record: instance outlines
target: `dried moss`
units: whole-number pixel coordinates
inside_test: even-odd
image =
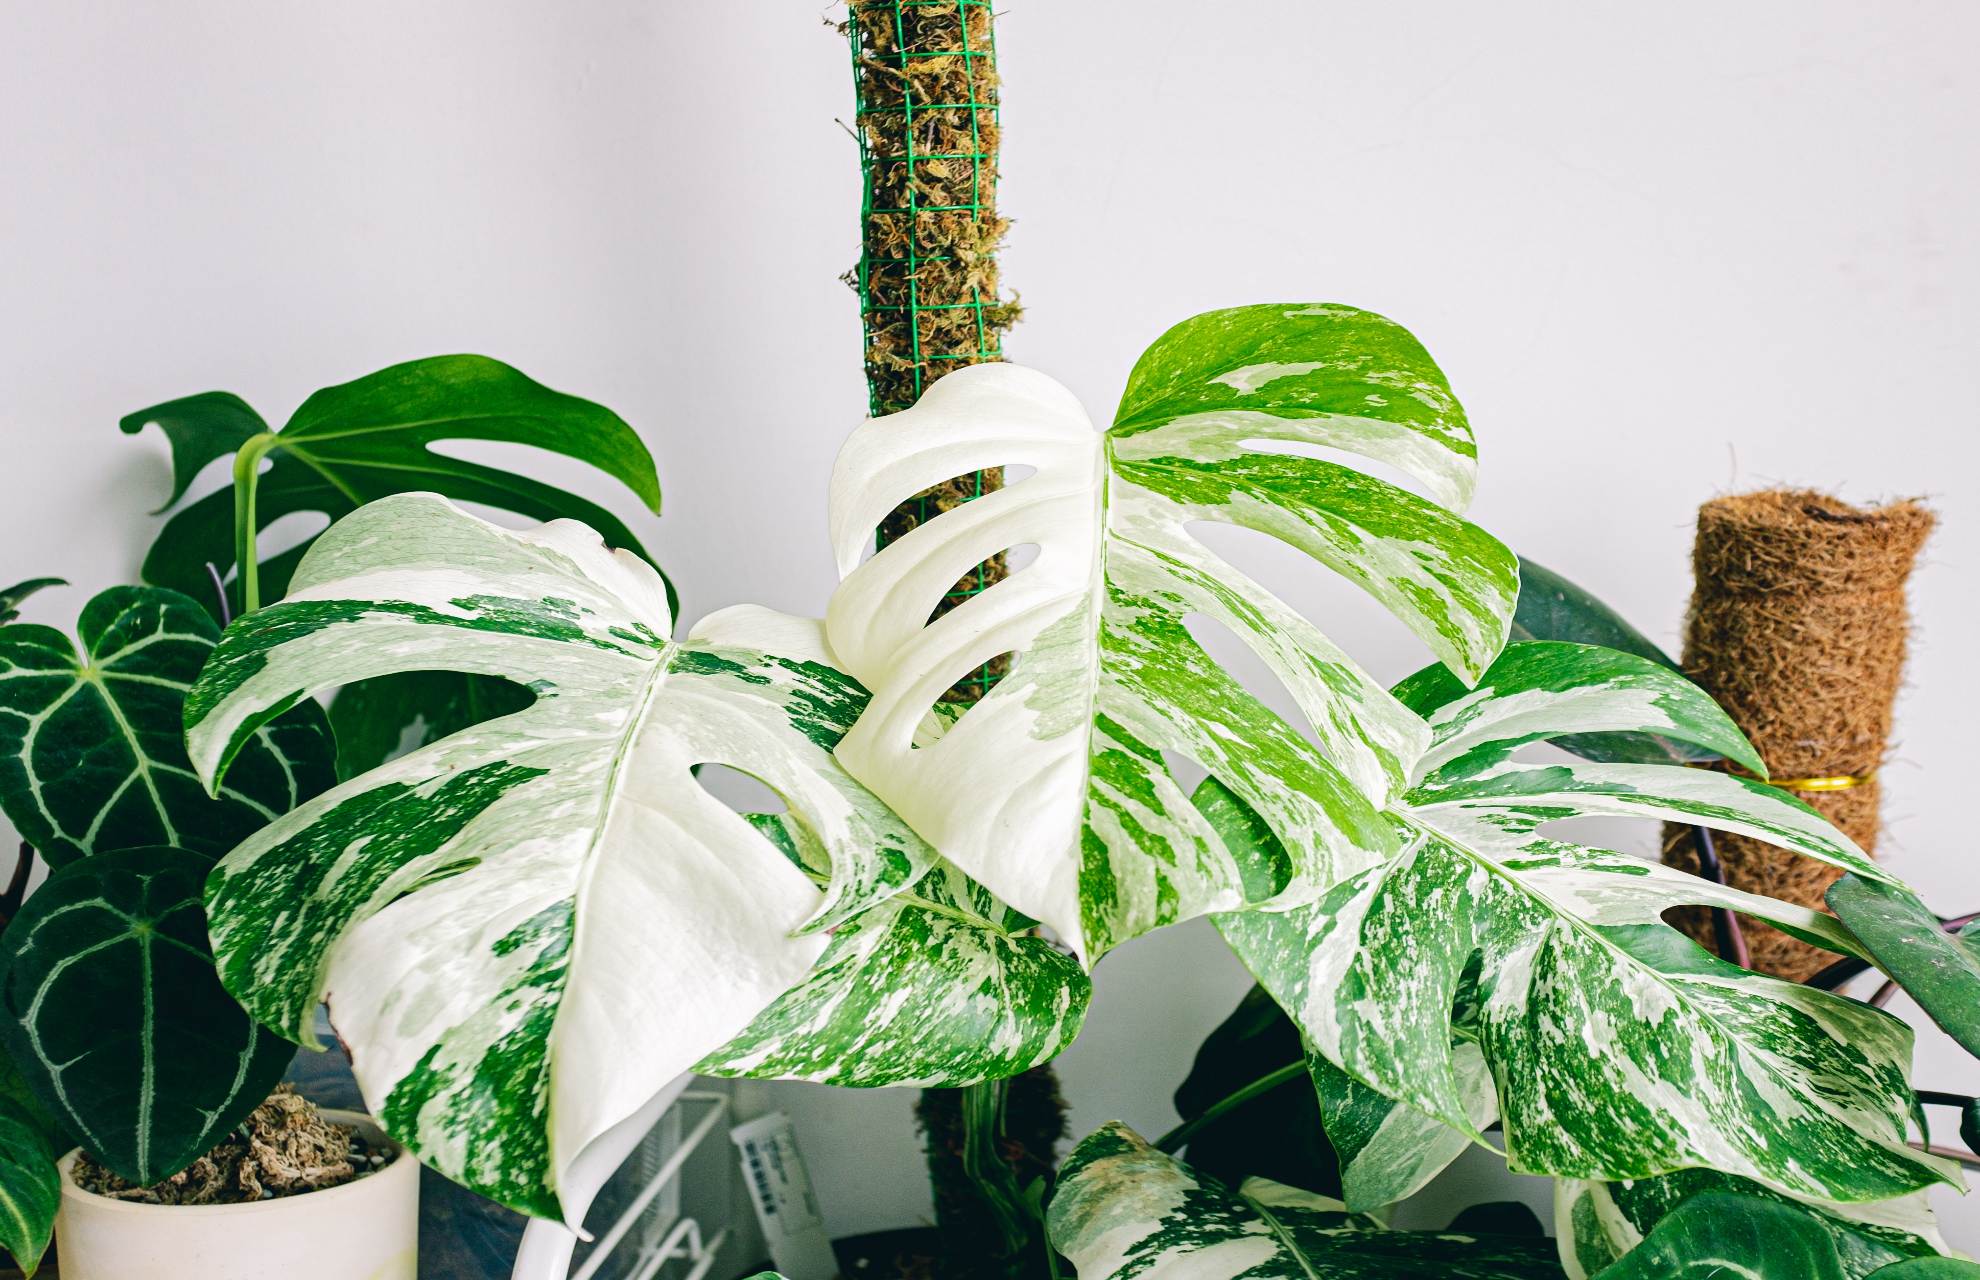
[[[1002,336],[1020,315],[1016,299],[1003,297],[996,257],[1009,225],[995,208],[1000,131],[992,13],[987,0],[855,0],[843,29],[852,41],[858,104],[857,125],[864,177],[861,263],[845,277],[860,292],[871,412],[882,415],[909,408],[934,381],[958,368],[1002,358]],[[883,546],[937,515],[1003,485],[1001,469],[956,478],[917,495],[884,520],[877,536]],[[1007,566],[1001,554],[960,579],[935,611],[937,616],[1005,577]],[[950,698],[973,702],[1008,668],[1001,655],[950,691]]]
[[[73,1174],[79,1187],[108,1198],[157,1205],[203,1205],[244,1203],[296,1195],[348,1183],[385,1166],[397,1153],[372,1149],[355,1128],[325,1120],[316,1107],[284,1083],[259,1106],[239,1128],[185,1170],[150,1186],[136,1186],[83,1154],[76,1163]]]

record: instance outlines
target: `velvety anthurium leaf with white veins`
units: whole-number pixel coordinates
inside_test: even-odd
[[[0,805],[21,834],[54,866],[65,866],[90,854],[163,844],[216,856],[279,814],[333,781],[333,746],[321,707],[307,702],[261,725],[242,746],[227,784],[209,796],[189,765],[182,734],[184,698],[221,632],[196,602],[170,589],[118,585],[95,596],[84,606],[77,627],[82,649],[53,627],[17,623],[0,627]]]
[[[1561,1275],[1549,1241],[1452,1233],[1391,1232],[1369,1217],[1347,1212],[1341,1202],[1256,1177],[1234,1192],[1152,1147],[1117,1122],[1103,1127],[1077,1145],[1062,1168],[1046,1217],[1051,1244],[1075,1265],[1080,1280],[1407,1280],[1544,1280]]]
[[[864,704],[864,691],[829,663],[819,624],[745,606],[718,612],[674,643],[661,578],[650,566],[571,521],[514,534],[430,495],[404,495],[369,504],[331,527],[299,566],[288,600],[239,620],[227,633],[187,704],[189,746],[202,776],[216,779],[261,722],[306,693],[403,670],[444,668],[513,679],[536,693],[530,707],[453,734],[338,786],[244,842],[217,867],[208,895],[222,978],[260,1019],[306,1041],[314,1004],[324,994],[375,1115],[426,1162],[492,1198],[539,1216],[581,1216],[584,1205],[560,1202],[560,1176],[577,1154],[802,978],[827,945],[826,931],[912,884],[932,865],[933,853],[834,763],[830,749]],[[824,896],[771,842],[695,782],[693,767],[724,764],[768,783],[821,843],[834,875]]]
[[[1646,731],[1694,742],[1752,767],[1758,763],[1734,725],[1688,681],[1641,658],[1569,644],[1512,645],[1472,692],[1434,669],[1397,686],[1404,701],[1428,717],[1435,736],[1412,787],[1391,807],[1403,852],[1333,887],[1310,908],[1220,916],[1218,927],[1319,1052],[1366,1085],[1482,1140],[1453,1050],[1454,1004],[1491,1071],[1513,1170],[1602,1179],[1641,1178],[1699,1165],[1741,1175],[1788,1194],[1849,1201],[1892,1197],[1955,1175],[1952,1164],[1906,1147],[1910,1029],[1880,1011],[1840,997],[1749,973],[1711,957],[1660,920],[1667,908],[1688,903],[1729,906],[1839,952],[1858,954],[1857,944],[1825,914],[1728,889],[1630,856],[1542,837],[1545,822],[1590,813],[1690,822],[1753,836],[1881,882],[1890,878],[1815,813],[1783,792],[1724,774],[1666,765],[1526,764],[1509,758],[1515,745],[1573,732]],[[1233,797],[1210,784],[1201,801],[1234,843],[1264,847],[1272,837]]]
[[[843,1086],[907,1085],[953,1087],[1016,1075],[1053,1058],[1076,1037],[1091,997],[1091,981],[1077,961],[1035,933],[1035,922],[1012,911],[947,863],[940,863],[912,887],[861,913],[836,932],[830,946],[807,978],[762,1012],[739,1036],[695,1066],[698,1074],[798,1079]],[[752,818],[821,885],[829,880],[830,866],[816,838],[786,816]]]
[[[1198,520],[1237,524],[1283,539],[1374,596],[1460,674],[1474,677],[1503,643],[1517,588],[1514,556],[1452,511],[1467,501],[1476,459],[1469,428],[1441,373],[1406,330],[1349,307],[1280,305],[1211,312],[1169,330],[1136,363],[1113,426],[1098,433],[1070,392],[1042,373],[1001,363],[959,370],[936,383],[911,410],[863,424],[839,454],[830,515],[843,581],[827,613],[832,648],[875,697],[839,750],[841,760],[959,868],[1016,908],[1049,924],[1090,960],[1120,942],[1171,921],[1268,899],[1283,906],[1387,855],[1392,837],[1374,813],[1426,742],[1424,727],[1300,615],[1206,548],[1187,528]],[[1162,751],[1191,757],[1258,811],[1286,848],[1289,862],[1252,884],[1170,775]],[[927,522],[860,565],[873,528],[898,502],[952,477],[995,466],[1032,468],[1034,474]],[[1311,741],[1264,706],[1196,644],[1184,622],[1195,614],[1229,627],[1283,680],[1312,727]],[[1015,654],[1013,670],[938,742],[912,744],[930,705],[961,676],[1001,653]],[[995,552],[1036,545],[1036,560],[931,623],[932,610],[957,579]],[[1315,446],[1393,464],[1423,486],[1429,499],[1341,464],[1293,451]]]

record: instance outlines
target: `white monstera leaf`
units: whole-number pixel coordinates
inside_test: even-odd
[[[311,694],[394,672],[440,669],[506,677],[536,694],[527,709],[458,732],[331,789],[248,838],[217,866],[207,892],[216,957],[226,986],[263,1022],[307,1043],[315,1005],[325,997],[374,1115],[426,1163],[494,1199],[539,1216],[582,1218],[582,1190],[565,1197],[564,1175],[580,1152],[802,979],[827,946],[827,933],[915,882],[935,864],[932,852],[836,764],[830,750],[866,701],[864,691],[830,662],[819,624],[745,606],[716,613],[674,642],[663,582],[652,568],[573,521],[508,532],[431,495],[404,495],[369,504],[335,524],[309,551],[284,602],[244,617],[228,630],[187,702],[189,754],[210,787],[262,723]],[[768,783],[817,842],[833,873],[825,893],[758,830],[699,786],[694,769],[723,764]]]
[[[1626,815],[1697,824],[1759,838],[1880,882],[1890,877],[1812,810],[1779,790],[1722,773],[1665,765],[1519,762],[1515,747],[1561,734],[1648,732],[1705,746],[1758,773],[1762,764],[1724,713],[1685,679],[1643,659],[1576,644],[1512,645],[1471,692],[1435,668],[1397,686],[1401,698],[1428,718],[1435,740],[1391,812],[1403,849],[1385,864],[1349,877],[1307,908],[1220,916],[1218,927],[1319,1053],[1365,1084],[1482,1142],[1477,1100],[1453,1044],[1473,1040],[1489,1069],[1511,1168],[1522,1172],[1607,1180],[1645,1178],[1690,1167],[1718,1168],[1790,1195],[1849,1201],[1889,1198],[1956,1175],[1949,1163],[1906,1146],[1911,1032],[1901,1021],[1852,1000],[1750,973],[1712,957],[1660,920],[1665,910],[1688,903],[1731,907],[1833,950],[1858,955],[1858,945],[1827,915],[1706,882],[1645,860],[1542,836],[1544,823],[1587,814]],[[1208,785],[1202,803],[1233,841],[1269,852],[1270,833],[1228,793]]]
[[[1136,363],[1112,427],[1097,432],[1072,394],[1043,373],[1000,363],[958,370],[934,384],[912,409],[863,424],[838,456],[831,492],[832,535],[844,580],[827,611],[832,649],[875,696],[839,749],[840,759],[955,865],[1014,907],[1048,924],[1089,960],[1122,941],[1170,922],[1263,901],[1286,906],[1394,851],[1377,811],[1427,743],[1425,727],[1300,615],[1204,546],[1188,529],[1199,520],[1236,524],[1280,538],[1373,595],[1460,675],[1474,678],[1503,643],[1517,590],[1515,557],[1455,513],[1468,500],[1476,457],[1469,428],[1440,371],[1406,330],[1352,307],[1278,305],[1210,312],[1169,330]],[[1164,766],[1164,751],[1191,758],[1243,799],[1280,839],[1288,861],[1252,881]],[[1004,488],[926,522],[861,564],[873,528],[897,503],[953,477],[989,467],[1031,468]],[[1249,646],[1288,688],[1312,730],[1310,738],[1267,709],[1198,645],[1184,623],[1195,614],[1225,626]],[[930,708],[959,677],[1008,652],[1014,668],[938,742],[915,741]],[[931,613],[955,581],[991,555],[1031,545],[1032,562],[931,622]],[[1426,498],[1312,450],[1365,456],[1411,476]]]
[[[1084,1139],[1066,1159],[1047,1211],[1047,1229],[1052,1245],[1075,1266],[1079,1280],[1420,1280],[1540,1280],[1561,1275],[1548,1240],[1466,1234],[1387,1231],[1373,1218],[1348,1212],[1339,1201],[1262,1178],[1252,1178],[1233,1191],[1147,1144],[1136,1133],[1115,1122]]]

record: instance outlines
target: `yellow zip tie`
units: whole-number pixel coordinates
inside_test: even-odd
[[[1851,789],[1874,780],[1876,773],[1874,769],[1860,775],[1837,775],[1782,779],[1758,777],[1740,770],[1728,770],[1735,776],[1785,790],[1801,792],[1833,792]]]

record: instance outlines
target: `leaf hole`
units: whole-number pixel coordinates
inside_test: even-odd
[[[921,749],[938,741],[975,710],[1016,667],[1018,656],[1013,650],[991,656],[973,668],[945,693],[940,701],[933,705],[919,726],[911,742],[911,749]]]
[[[695,767],[694,776],[698,785],[716,799],[740,814],[782,815],[789,811],[784,796],[754,775],[727,765],[716,763],[704,763]]]

